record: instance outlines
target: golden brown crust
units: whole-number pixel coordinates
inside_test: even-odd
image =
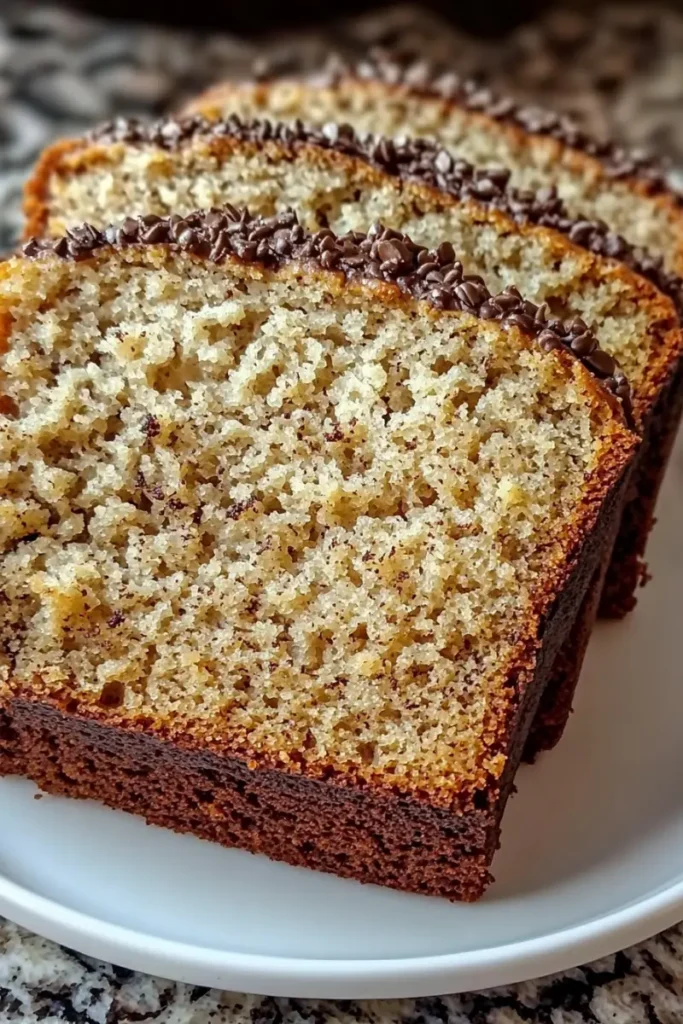
[[[81,140],[60,140],[43,150],[31,175],[25,183],[23,192],[24,238],[44,235],[49,214],[50,185],[53,175],[62,175],[68,165],[66,157],[79,152],[83,146]]]

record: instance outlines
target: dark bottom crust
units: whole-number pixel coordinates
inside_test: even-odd
[[[465,900],[478,898],[489,881],[488,866],[496,845],[495,816],[484,810],[460,818],[412,800],[380,797],[370,791],[347,788],[274,771],[252,771],[240,760],[183,750],[152,737],[74,718],[54,709],[18,702],[14,708],[15,728],[20,740],[21,771],[48,792],[74,797],[95,799],[112,807],[143,816],[149,823],[164,827],[301,866],[412,891]]]
[[[655,522],[655,505],[675,439],[683,408],[683,359],[670,380],[660,394],[645,429],[634,477],[635,497],[627,503],[606,578],[598,615],[607,618],[623,618],[637,604],[636,591],[647,579],[647,570],[643,559],[649,534]]]
[[[0,712],[0,772],[27,775],[46,791],[75,797],[95,799],[115,808],[143,816],[148,822],[230,846],[268,855],[273,859],[412,892],[468,901],[480,898],[491,879],[489,868],[499,840],[500,822],[538,705],[592,580],[599,568],[621,512],[626,484],[625,478],[605,500],[596,528],[588,536],[568,582],[547,617],[532,681],[520,692],[511,729],[512,742],[504,775],[495,789],[478,794],[472,807],[459,815],[430,805],[422,800],[390,794],[383,790],[316,780],[273,770],[253,770],[239,759],[185,748],[129,728],[112,726],[29,699],[16,698]]]

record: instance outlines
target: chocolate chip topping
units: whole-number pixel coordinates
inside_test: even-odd
[[[672,300],[683,317],[683,280],[664,268],[663,260],[630,243],[602,221],[570,217],[555,188],[546,187],[533,191],[512,188],[509,184],[510,172],[504,168],[478,169],[432,142],[422,139],[392,139],[374,135],[359,136],[349,125],[328,124],[319,129],[307,127],[298,121],[291,125],[261,120],[243,120],[234,115],[224,120],[214,121],[198,116],[147,123],[136,119],[120,118],[96,128],[87,138],[103,143],[152,144],[169,150],[176,149],[196,138],[214,139],[231,138],[243,142],[261,143],[271,140],[290,149],[302,144],[318,146],[360,159],[392,176],[438,189],[461,201],[469,200],[500,211],[521,224],[532,224],[553,229],[565,234],[573,243],[597,255],[618,260],[647,279]]]
[[[87,224],[71,229],[61,239],[31,238],[21,250],[26,258],[36,258],[47,253],[75,261],[89,258],[100,248],[167,244],[218,264],[228,256],[274,268],[291,261],[343,273],[347,279],[395,284],[403,292],[419,300],[425,300],[438,310],[457,310],[513,327],[536,339],[545,351],[562,348],[581,361],[621,402],[628,421],[632,422],[630,390],[626,377],[609,354],[599,348],[597,339],[580,317],[566,322],[549,318],[549,307],[525,300],[513,285],[493,296],[480,276],[466,274],[450,242],[430,250],[413,242],[409,237],[376,223],[367,234],[351,231],[339,237],[327,228],[311,233],[305,230],[291,210],[269,218],[255,217],[228,204],[222,208],[194,212],[184,217],[148,215],[124,220],[101,231]]]
[[[480,82],[460,77],[457,73],[421,60],[412,62],[399,60],[383,50],[375,49],[365,59],[357,63],[348,63],[337,55],[330,56],[322,68],[307,76],[308,82],[323,87],[331,87],[345,79],[378,80],[392,86],[405,86],[417,94],[445,99],[500,122],[506,122],[516,125],[533,134],[550,137],[601,161],[608,176],[617,179],[636,178],[645,185],[650,195],[670,190],[664,164],[651,153],[623,146],[613,140],[598,140],[588,134],[569,116],[532,105],[517,103],[512,98],[498,95]],[[288,77],[287,70],[263,65],[253,72],[258,81],[271,81],[280,77]]]

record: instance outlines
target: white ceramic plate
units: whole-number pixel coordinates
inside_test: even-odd
[[[21,780],[0,780],[0,912],[35,931],[85,952],[124,966],[198,984],[277,995],[361,998],[435,994],[509,983],[570,967],[617,950],[683,918],[683,443],[669,473],[650,550],[654,582],[645,590],[635,613],[621,624],[601,624],[592,642],[575,713],[559,748],[519,774],[519,792],[508,805],[501,850],[493,865],[498,880],[480,904],[465,906],[368,887],[287,866],[146,826],[141,820],[91,804],[46,797],[34,801],[35,788]]]

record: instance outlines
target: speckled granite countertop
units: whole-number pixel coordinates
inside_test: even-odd
[[[567,973],[505,989],[451,997],[393,1001],[355,1002],[316,1002],[224,993],[152,978],[95,961],[31,935],[0,920],[0,1021],[4,1024],[135,1024],[142,1021],[152,1024],[679,1024],[683,1019],[683,929],[674,929],[640,946]]]
[[[608,5],[587,15],[560,8],[536,25],[522,28],[503,44],[474,43],[417,8],[398,7],[291,39],[265,40],[259,48],[228,36],[108,24],[52,6],[21,2],[0,4],[0,251],[9,247],[17,235],[21,182],[41,147],[55,135],[74,133],[115,113],[159,114],[215,78],[244,71],[263,49],[280,60],[315,63],[332,40],[347,52],[378,44],[440,59],[451,57],[466,73],[495,69],[496,81],[529,99],[541,95],[584,115],[593,127],[620,131],[634,142],[650,141],[683,159],[683,17],[654,5]],[[152,978],[89,959],[27,933],[0,918],[0,1024],[136,1024],[143,1021],[174,1024],[434,1024],[683,1024],[683,925],[639,946],[563,975],[490,992],[456,997],[367,1003],[318,1003],[221,993]]]

